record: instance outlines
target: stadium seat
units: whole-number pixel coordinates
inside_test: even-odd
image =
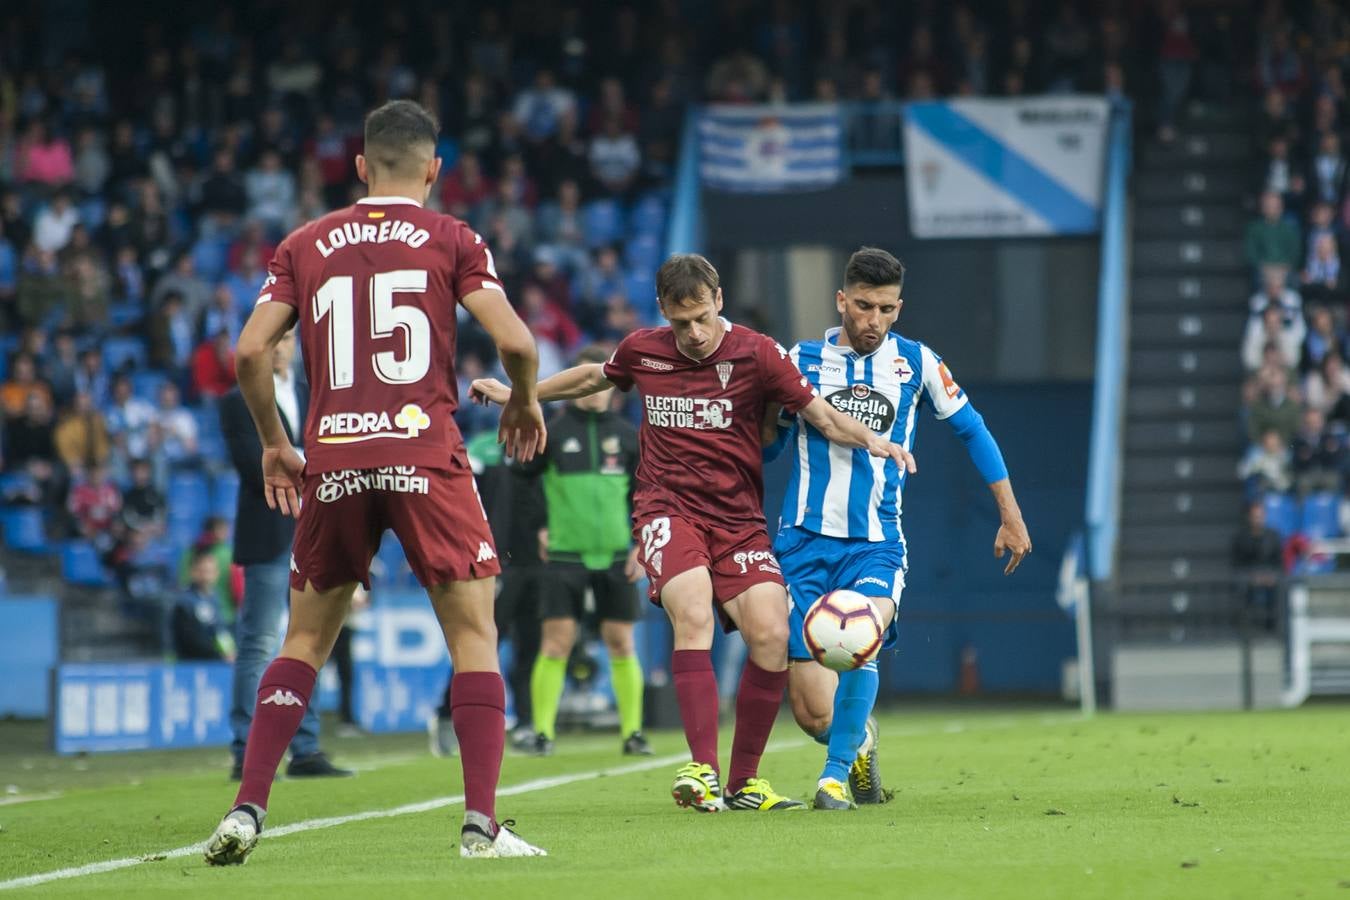
[[[197,274],[202,278],[212,282],[219,280],[227,268],[228,260],[229,246],[227,242],[218,239],[208,238],[202,238],[193,246],[192,253],[193,264]]]
[[[61,550],[61,561],[62,577],[67,583],[92,587],[107,587],[113,585],[113,580],[100,561],[98,552],[90,542],[83,540],[73,540],[63,543]]]
[[[1279,533],[1282,538],[1286,538],[1297,530],[1298,524],[1298,513],[1295,501],[1291,494],[1272,492],[1266,494],[1263,499],[1263,503],[1266,514],[1267,526]]]
[[[583,212],[583,228],[586,242],[589,247],[594,248],[613,242],[621,236],[623,229],[622,213],[619,204],[612,200],[597,200],[586,205]]]
[[[158,393],[161,386],[169,380],[167,374],[158,370],[139,370],[131,373],[130,377],[132,382],[133,392],[137,397],[146,401],[152,405],[158,404]]]
[[[3,529],[5,545],[13,550],[27,553],[38,554],[50,553],[51,549],[46,537],[43,513],[39,508],[28,506],[17,506],[0,509],[0,522],[3,522]]]
[[[200,527],[202,520],[210,514],[211,506],[210,490],[206,477],[198,472],[177,472],[170,476],[167,496],[169,521],[191,525],[194,530]]]
[[[628,228],[630,233],[636,235],[649,235],[659,238],[664,231],[667,217],[667,212],[664,200],[658,196],[649,194],[640,199],[633,207],[629,215]]]
[[[148,358],[147,342],[137,337],[112,337],[102,342],[101,349],[106,369],[116,371],[122,368],[125,363],[131,361],[133,369],[141,369],[146,366]]]
[[[1313,493],[1306,497],[1302,504],[1299,530],[1310,539],[1321,539],[1339,537],[1341,532],[1338,514],[1338,497],[1331,493]]]
[[[236,514],[236,504],[240,481],[238,475],[234,471],[228,470],[217,474],[212,482],[210,507],[211,515],[233,521]]]
[[[657,306],[655,282],[651,275],[644,272],[631,272],[626,275],[624,280],[627,297],[633,308],[644,321],[649,321],[655,317],[658,311]]]
[[[82,201],[78,206],[78,213],[80,221],[90,232],[94,232],[101,228],[106,218],[107,209],[104,200],[98,197],[94,197]]]
[[[127,328],[136,324],[143,318],[143,311],[137,303],[129,302],[112,305],[109,310],[109,322],[113,328]]]
[[[662,251],[660,242],[656,236],[647,234],[640,234],[630,238],[626,243],[624,256],[626,265],[630,270],[645,272],[655,272],[661,263]]]

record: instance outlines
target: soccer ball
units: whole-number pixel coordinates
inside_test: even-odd
[[[803,629],[805,642],[814,660],[833,670],[843,672],[859,668],[875,658],[881,647],[884,635],[880,615],[874,603],[864,595],[850,590],[836,590],[821,596],[805,614]]]

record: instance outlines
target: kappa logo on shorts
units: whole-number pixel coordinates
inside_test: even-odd
[[[489,542],[480,542],[476,561],[480,563],[497,558],[497,555]]]
[[[760,571],[770,572],[776,574],[781,574],[779,564],[771,551],[740,551],[735,553],[732,559],[740,568],[740,574],[746,574],[751,565],[758,565]]]
[[[359,494],[367,490],[380,490],[395,493],[428,495],[430,482],[428,476],[418,475],[415,466],[395,466],[361,470],[343,470],[322,473],[322,482],[316,490],[315,495],[320,502],[331,503],[344,497]]]
[[[391,421],[387,412],[338,413],[324,415],[320,418],[318,442],[326,444],[346,444],[384,438],[407,440],[416,438],[431,427],[431,418],[419,405],[410,403],[404,405]]]
[[[663,551],[657,550],[648,558],[648,563],[658,577],[662,575]]]
[[[294,554],[290,555],[290,570],[297,574],[301,574],[296,561]]]

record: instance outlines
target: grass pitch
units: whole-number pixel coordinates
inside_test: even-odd
[[[416,735],[326,741],[336,760],[363,769],[354,780],[280,781],[273,793],[268,832],[244,868],[208,869],[190,846],[205,839],[233,796],[221,750],[58,759],[23,745],[21,726],[0,723],[0,833],[0,896],[29,897],[460,897],[679,898],[732,897],[1350,897],[1350,707],[1320,705],[1289,712],[1160,716],[1104,715],[1088,723],[1059,711],[913,710],[882,716],[882,775],[895,800],[851,813],[699,814],[674,808],[668,793],[674,762],[648,768],[619,756],[616,736],[563,736],[552,759],[507,757],[499,815],[518,819],[520,833],[551,851],[548,859],[468,862],[457,857],[459,773],[457,761],[432,759]],[[762,770],[779,789],[809,800],[824,752],[783,719]],[[123,868],[16,888],[12,880],[112,860],[135,860]],[[672,758],[684,749],[678,733],[655,733],[658,753]],[[380,818],[344,822],[341,817],[438,800]]]

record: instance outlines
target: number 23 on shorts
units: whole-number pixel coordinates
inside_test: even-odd
[[[671,518],[664,516],[654,518],[648,523],[643,525],[640,534],[640,550],[645,564],[649,571],[659,577],[662,570],[662,549],[671,541]]]

